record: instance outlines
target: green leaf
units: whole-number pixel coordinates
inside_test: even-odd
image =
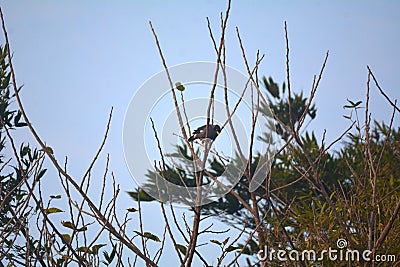
[[[348,103],[349,101],[351,105],[354,106],[355,104],[355,103],[348,99],[347,98]]]
[[[21,144],[20,151],[20,156],[23,157],[27,155],[31,150],[32,149],[28,146],[30,145],[27,145]]]
[[[155,235],[149,232],[145,232],[143,235],[144,237],[152,240],[157,242],[161,242],[161,240]]]
[[[175,84],[176,88],[180,91],[184,91],[185,89],[185,87],[180,83],[182,82],[176,82]]]
[[[51,207],[51,208],[44,209],[44,213],[47,214],[57,213],[64,212],[64,211],[60,209],[55,207]]]
[[[362,102],[363,101],[359,101],[355,103],[352,101],[348,99],[346,100],[352,105],[345,105],[344,108],[355,108],[359,106]]]
[[[228,252],[230,252],[235,250],[242,249],[238,246],[234,246],[233,245],[229,246],[226,250]]]
[[[67,259],[64,257],[60,257],[62,258],[59,258],[56,260],[57,261],[52,263],[56,263],[56,266],[63,266],[64,263]]]
[[[77,251],[86,253],[93,254],[93,253],[90,249],[89,247],[81,246],[83,247],[79,247],[76,249]]]
[[[85,226],[80,227],[82,228],[75,229],[79,232],[83,232],[87,230],[88,228]]]
[[[185,255],[187,251],[187,247],[181,244],[176,244],[177,249],[184,255]]]
[[[72,222],[68,221],[61,221],[61,223],[64,227],[72,229],[75,229],[75,227]]]
[[[97,255],[99,251],[100,248],[106,246],[106,244],[99,244],[92,246],[91,251],[92,249],[93,254]]]
[[[139,194],[137,191],[127,192],[129,195],[130,196],[136,201],[137,201],[140,199],[140,201],[148,202],[146,201],[154,201],[155,199],[144,191],[142,190],[140,190]]]
[[[116,247],[117,246],[113,245],[113,249],[110,255],[111,262],[115,257],[116,253]]]
[[[62,236],[65,240],[67,243],[71,243],[71,236],[68,234],[62,234]]]
[[[135,212],[138,210],[135,208],[128,208],[127,211],[130,212]]]
[[[27,123],[23,122],[19,122],[14,125],[17,127],[26,127],[27,125]]]
[[[222,243],[224,245],[226,245],[230,238],[231,237],[227,237]]]
[[[117,246],[113,245],[113,249],[110,254],[110,255],[105,251],[103,251],[103,255],[107,262],[102,261],[107,265],[111,264],[111,263],[115,257],[116,253],[116,247]]]
[[[144,232],[142,235],[140,232],[136,231],[133,231],[137,234],[145,238],[150,239],[156,242],[161,242],[161,240],[155,235],[149,232]]]
[[[210,242],[220,245],[221,245],[221,242],[217,240],[210,240]]]
[[[42,169],[44,170],[41,170],[37,176],[36,180],[37,179],[38,180],[42,177],[44,177],[42,176],[46,173],[47,169]]]
[[[50,153],[50,154],[54,154],[54,149],[53,151],[52,147],[48,146],[47,145],[45,149],[40,149],[40,151],[46,152],[46,151]]]
[[[11,75],[11,73],[9,73],[5,78],[2,83],[1,89],[6,89],[8,86],[10,81]]]
[[[61,195],[50,195],[50,198],[55,199],[61,199]]]
[[[21,115],[22,115],[21,111],[18,110],[17,114],[14,118],[14,125],[17,125],[18,124],[20,119],[21,119]]]
[[[46,147],[47,151],[51,154],[54,154],[54,150],[49,146]]]
[[[275,98],[279,99],[279,88],[278,84],[273,81],[272,77],[269,77],[268,80],[265,76],[262,78],[264,85],[269,93]]]

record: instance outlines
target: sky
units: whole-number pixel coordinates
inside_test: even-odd
[[[101,142],[111,106],[114,111],[107,143],[104,152],[110,154],[110,167],[124,190],[132,190],[137,186],[126,165],[123,151],[122,136],[124,116],[132,97],[145,81],[163,69],[149,25],[151,20],[158,35],[168,66],[197,61],[215,61],[216,57],[208,33],[206,17],[210,18],[214,32],[219,36],[219,13],[225,11],[226,1],[80,1],[3,1],[1,5],[5,17],[18,85],[24,85],[21,95],[28,116],[43,140],[54,149],[56,156],[61,163],[68,155],[69,171],[74,177],[82,176]],[[400,7],[400,1],[233,1],[226,34],[227,64],[242,72],[246,71],[236,36],[235,27],[239,28],[249,61],[253,64],[257,50],[266,55],[259,69],[259,75],[272,76],[279,84],[286,80],[284,22],[288,25],[290,57],[291,87],[296,92],[309,93],[314,75],[318,73],[326,53],[329,49],[329,59],[316,96],[317,118],[308,126],[320,139],[325,129],[327,142],[335,140],[350,124],[343,116],[350,113],[342,108],[348,99],[356,101],[365,99],[368,64],[371,68],[386,93],[393,99],[400,99],[398,72],[400,59],[398,47],[400,39],[398,11]],[[375,119],[388,121],[393,110],[372,85],[371,90],[371,111]],[[149,205],[149,209],[155,211],[145,215],[151,229],[157,230],[157,224],[152,224],[157,217],[158,207]],[[105,160],[104,154],[97,165],[98,173],[102,173]],[[122,204],[133,205],[123,193]],[[25,132],[21,137],[21,141],[29,139]],[[55,189],[48,187],[49,195]],[[394,123],[400,124],[397,116]]]

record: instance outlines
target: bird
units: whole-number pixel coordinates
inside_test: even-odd
[[[190,142],[192,142],[197,139],[203,140],[208,139],[212,139],[210,140],[214,141],[221,131],[221,129],[219,125],[213,125],[209,124],[208,127],[205,125],[202,126],[193,131],[192,136],[187,140]],[[207,134],[206,132],[207,129]]]

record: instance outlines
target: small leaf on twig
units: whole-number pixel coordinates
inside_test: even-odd
[[[182,82],[176,82],[175,84],[176,88],[180,91],[184,91],[185,89],[185,87],[180,83]]]
[[[76,249],[77,251],[86,253],[93,254],[89,247],[81,246],[83,247],[79,247]]]
[[[233,250],[242,249],[238,246],[234,246],[233,245],[229,246],[226,250],[228,252],[235,251]]]
[[[230,238],[231,237],[227,237],[222,243],[224,245],[226,245]]]
[[[45,146],[47,147],[44,149],[40,149],[40,151],[46,152],[46,151],[50,153],[50,154],[54,154],[54,150],[49,146]]]
[[[62,236],[67,243],[71,243],[71,236],[68,234],[62,234]]]
[[[181,244],[176,244],[177,249],[184,255],[185,255],[187,251],[187,247]]]
[[[87,230],[88,229],[87,226],[82,226],[81,228],[75,229],[79,232],[82,232]]]
[[[155,235],[149,232],[144,232],[143,234],[138,231],[133,231],[137,234],[145,238],[150,239],[156,242],[161,242],[161,240]]]
[[[72,222],[68,221],[62,221],[61,223],[64,227],[69,228],[75,230],[79,232],[82,232],[87,230],[87,226],[83,226],[80,228],[76,228],[73,224]]]
[[[135,201],[138,201],[140,199],[141,202],[148,201],[153,201],[156,199],[154,198],[145,192],[146,191],[141,190],[139,193],[136,191],[127,192],[131,198],[132,197]]]
[[[210,242],[220,245],[221,245],[221,242],[217,240],[210,240]]]
[[[68,221],[61,221],[61,223],[64,227],[72,229],[76,229],[75,228],[72,222]]]
[[[43,210],[45,214],[49,214],[56,213],[64,212],[64,211],[60,209],[55,207],[50,207],[52,208],[48,208]]]
[[[359,101],[355,103],[352,101],[348,99],[347,100],[350,104],[351,105],[346,105],[342,107],[345,108],[355,108],[359,106],[362,102],[363,101]]]
[[[107,262],[103,261],[104,264],[109,265],[110,265],[114,258],[115,258],[116,252],[116,247],[117,246],[113,245],[113,249],[111,253],[109,254],[105,251],[103,251],[103,255]]]
[[[99,244],[92,246],[91,251],[92,249],[93,254],[97,255],[99,251],[100,248],[106,246],[106,244]]]

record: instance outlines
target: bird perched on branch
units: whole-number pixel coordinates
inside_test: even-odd
[[[210,139],[214,141],[221,131],[221,129],[219,125],[213,125],[209,124],[208,127],[205,125],[202,126],[193,131],[192,136],[187,140],[190,142],[191,142],[197,139],[203,140],[208,139]]]

